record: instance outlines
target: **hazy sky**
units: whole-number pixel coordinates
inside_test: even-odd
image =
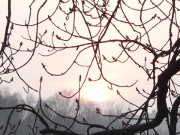
[[[32,61],[25,67],[19,70],[20,75],[24,78],[26,82],[30,84],[34,88],[38,89],[39,85],[39,80],[41,76],[43,76],[42,95],[46,97],[64,89],[78,91],[78,80],[80,74],[83,79],[88,68],[82,68],[76,65],[74,65],[70,71],[68,71],[66,75],[58,77],[49,76],[43,69],[41,63],[45,64],[48,70],[53,73],[63,73],[69,66],[78,52],[74,49],[65,50],[57,53],[49,57],[44,57],[38,54],[44,54],[49,53],[48,48],[41,47],[36,50],[36,53]],[[111,64],[103,60],[103,71],[105,76],[110,80],[115,83],[122,85],[130,85],[137,81],[136,85],[131,88],[121,88],[113,87],[113,90],[109,90],[110,85],[102,80],[96,83],[94,82],[86,82],[82,90],[82,94],[88,93],[87,90],[91,88],[92,89],[97,89],[94,87],[97,87],[104,90],[106,94],[111,96],[106,98],[116,100],[121,98],[117,95],[116,90],[118,90],[122,93],[124,97],[134,102],[139,104],[142,100],[141,96],[136,93],[136,86],[140,89],[144,89],[148,92],[150,92],[152,88],[152,82],[146,80],[148,79],[145,73],[139,67],[135,65],[130,60],[124,64],[118,63]],[[20,0],[12,1],[12,21],[16,23],[23,24],[28,20],[29,9],[29,5],[31,1]],[[24,45],[23,49],[32,48],[34,44],[30,41],[25,40],[21,37],[27,37],[27,29],[23,27],[16,26],[13,31],[11,39],[11,44],[16,47],[17,47],[22,40]],[[168,36],[168,29],[166,29],[167,22],[163,22],[165,23],[160,24],[157,28],[150,32],[152,43],[160,47],[164,44]],[[122,50],[117,43],[106,43],[101,46],[101,54],[106,56],[107,59],[112,60],[112,57],[117,57]],[[53,31],[58,35],[64,38],[68,36],[65,33],[61,32],[54,28],[50,22],[45,22],[39,26],[39,32],[43,33],[47,28],[48,34],[43,38],[46,38],[47,44],[51,44],[51,36]],[[3,42],[3,36],[5,27],[7,12],[7,0],[0,0],[0,30],[2,34],[0,34],[0,41]],[[58,0],[49,0],[46,6],[41,10],[39,20],[43,19],[52,13],[58,2]],[[28,88],[18,78],[16,74],[4,76],[2,77],[9,78],[14,75],[15,78],[14,82],[10,86],[11,91],[20,91],[25,94],[23,87]],[[145,57],[147,57],[147,64],[152,60],[151,56],[146,54],[143,50],[140,50],[135,53],[131,54],[134,59],[143,65]],[[93,56],[91,48],[82,53],[78,58],[78,62],[84,65],[88,64],[91,60]],[[130,38],[135,39],[136,35],[132,31],[127,25],[121,23],[117,24],[117,25],[122,32],[127,34]],[[29,53],[21,53],[15,57],[15,62],[16,66],[20,65],[28,59],[30,55]],[[77,28],[80,32],[84,34],[88,34],[87,30],[82,22],[82,18],[79,17],[76,21]],[[110,28],[107,33],[104,39],[117,39],[120,37],[116,33],[115,29]],[[89,77],[93,79],[97,78],[99,74],[95,62],[90,70]],[[59,26],[63,25],[65,21],[63,14],[58,13],[52,18],[57,22]],[[34,6],[33,5],[32,20],[30,24],[36,23],[36,12],[38,6],[42,3],[38,0]],[[77,45],[86,41],[74,38],[65,45]],[[137,21],[139,15],[127,10],[128,15],[131,16],[131,21]],[[152,13],[147,11],[143,18],[145,20],[153,16],[156,12]],[[33,38],[35,31],[35,27],[30,27],[30,34]],[[67,27],[70,31],[72,23],[72,19],[70,16]],[[59,41],[55,41],[56,44],[63,47],[63,43]],[[122,55],[122,60],[127,58],[127,55]],[[111,8],[113,8],[116,1],[111,3]],[[147,38],[144,38],[142,42],[146,43]],[[164,8],[168,8],[168,6],[163,4]],[[69,6],[63,8],[68,10]],[[39,93],[31,92],[37,95]],[[136,5],[135,1],[133,4]],[[122,16],[119,14],[120,18]],[[157,21],[155,18],[155,22]],[[149,27],[152,25],[151,23]]]

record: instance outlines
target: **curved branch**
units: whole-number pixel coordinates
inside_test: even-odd
[[[159,125],[167,115],[168,113],[168,111],[166,101],[166,95],[168,91],[168,85],[167,87],[168,82],[173,75],[180,71],[180,59],[179,59],[173,63],[165,70],[159,75],[158,80],[157,87],[158,85],[157,100],[157,109],[158,111],[155,117],[155,119],[147,123],[137,125],[133,125],[124,129],[108,131],[102,131],[97,133],[91,134],[94,135],[114,135],[125,134],[125,133],[129,135],[135,133],[139,131],[141,132],[146,130],[151,129]],[[179,102],[180,102],[180,101],[176,101]],[[172,111],[173,113],[173,108]],[[178,100],[180,100],[179,98]]]
[[[178,97],[177,97],[172,106],[172,109],[170,115],[170,130],[169,128],[170,135],[175,135],[176,133],[176,128],[177,120],[177,116],[178,108],[180,104],[180,96]]]

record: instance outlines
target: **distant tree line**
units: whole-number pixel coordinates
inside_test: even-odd
[[[16,106],[24,105],[25,107],[29,106],[33,106],[34,110],[42,116],[43,116],[43,119],[48,119],[51,121],[47,124],[50,124],[56,131],[60,124],[62,126],[60,127],[65,129],[70,126],[73,125],[71,129],[72,131],[77,132],[81,134],[87,134],[87,130],[89,123],[93,127],[97,126],[98,124],[105,127],[112,122],[114,123],[109,125],[113,129],[119,128],[123,128],[122,120],[118,120],[115,122],[113,122],[116,118],[116,115],[120,115],[122,112],[122,106],[114,103],[115,102],[109,102],[108,105],[114,106],[114,109],[109,109],[105,103],[100,106],[93,102],[85,101],[81,102],[81,106],[80,111],[78,115],[77,121],[80,123],[74,124],[74,120],[72,117],[75,115],[74,112],[76,101],[72,101],[57,95],[52,96],[47,99],[42,101],[42,103],[31,95],[23,99],[22,95],[18,92],[12,93],[9,92],[9,88],[1,88],[0,95],[0,105],[1,109],[0,114],[0,134],[4,134],[7,135],[12,134],[25,135],[25,134],[32,135],[38,135],[40,131],[44,129],[43,125],[39,118],[30,111],[26,110],[20,109]],[[101,131],[97,128],[90,131],[92,133],[96,131]],[[104,114],[101,114],[100,109],[103,109]],[[16,108],[14,110],[10,109],[14,107]],[[7,109],[2,109],[3,107]],[[57,130],[62,130],[61,128]],[[83,123],[80,122],[83,121]],[[81,126],[78,125],[81,124]]]
[[[18,92],[10,93],[8,88],[1,88],[0,95],[0,107],[7,107],[7,109],[0,110],[0,134],[11,135],[9,134],[26,135],[24,134],[33,135],[38,135],[40,131],[44,129],[43,125],[36,115],[32,114],[31,112],[20,109],[16,109],[12,112],[8,107],[18,106],[20,104],[28,105],[30,106],[34,106],[34,110],[36,110],[40,115],[44,115],[43,118],[53,121],[48,123],[56,130],[63,130],[61,129],[56,129],[59,127],[56,125],[60,125],[65,128],[69,126],[73,123],[73,119],[72,119],[75,107],[75,102],[71,102],[65,98],[58,95],[54,95],[43,101],[41,106],[44,114],[40,111],[40,101],[36,99],[31,95],[23,99],[22,95]],[[79,124],[73,124],[72,131],[82,134],[86,134],[88,126],[85,124],[91,124],[93,128],[93,126],[97,126],[97,124],[101,125],[105,127],[109,125],[113,129],[120,129],[125,127],[127,123],[127,120],[120,119],[115,122],[113,122],[117,119],[117,115],[121,116],[123,109],[123,104],[116,104],[115,102],[101,103],[102,105],[99,107],[97,103],[86,101],[80,103],[82,107],[79,114],[78,118],[79,122],[81,121],[85,122],[79,126]],[[168,135],[168,130],[164,127],[166,126],[165,121],[156,129],[158,134]],[[149,117],[153,118],[157,112],[154,110]],[[101,131],[97,128],[90,131],[93,132]],[[114,109],[109,109],[107,105],[113,106]],[[130,119],[131,115],[127,115],[125,119]],[[103,108],[103,114],[99,111]],[[112,125],[108,123],[113,123]],[[177,127],[177,132],[179,129]],[[139,117],[137,114],[137,118]],[[48,135],[47,133],[44,135]]]

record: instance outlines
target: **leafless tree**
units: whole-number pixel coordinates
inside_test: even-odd
[[[131,1],[119,0],[67,0],[51,1],[46,0],[42,1],[38,0],[34,0],[26,2],[7,0],[7,10],[6,23],[4,26],[4,37],[1,48],[0,53],[1,64],[0,69],[1,77],[0,75],[1,82],[10,84],[15,81],[13,77],[9,79],[8,77],[16,75],[23,84],[23,87],[26,92],[35,91],[39,93],[40,103],[40,114],[29,105],[21,104],[11,107],[0,107],[0,110],[11,109],[3,134],[5,135],[12,115],[15,110],[24,110],[33,113],[37,119],[40,119],[45,128],[39,132],[44,135],[50,133],[56,135],[79,135],[72,130],[73,125],[86,126],[88,135],[108,135],[133,134],[137,133],[148,134],[151,128],[158,135],[154,127],[158,127],[165,118],[167,122],[167,126],[170,135],[177,135],[176,126],[178,119],[178,109],[180,102],[179,89],[180,85],[179,82],[180,60],[179,56],[180,52],[179,47],[180,47],[179,30],[180,2],[175,0],[163,0],[159,1],[151,0],[135,0]],[[81,92],[84,85],[89,82],[97,82],[103,79],[108,85],[109,89],[117,93],[117,95],[133,107],[133,108],[118,115],[105,114],[98,108],[96,108],[96,113],[105,117],[112,117],[115,119],[106,126],[88,123],[85,119],[81,120],[78,119],[81,106]],[[77,89],[73,94],[67,95],[59,91],[59,95],[70,100],[75,100],[76,106],[73,117],[60,116],[73,121],[69,126],[62,125],[48,118],[43,110],[42,95],[41,91],[43,86],[46,85],[44,78],[54,78],[63,77],[70,73],[73,77],[72,69],[83,71],[78,74],[79,79],[73,81],[77,83]],[[28,75],[22,70],[25,68],[31,68],[31,62],[38,59],[42,66],[35,70],[43,69],[46,74],[37,74],[40,79],[38,88],[32,85],[25,76]],[[137,104],[128,97],[123,96],[121,89],[131,89],[131,93],[136,93],[143,97],[144,100],[141,105]],[[141,88],[138,86],[140,78],[136,72],[140,70],[146,77],[143,83],[151,84],[151,88]],[[110,128],[112,124],[120,119],[127,119],[122,123],[123,129],[118,129]],[[118,80],[114,80],[109,76],[108,72],[129,78],[129,82],[122,79]],[[157,113],[155,118],[149,118],[150,109],[157,105]],[[128,71],[131,68],[133,74],[126,72],[124,76],[122,69],[123,65]],[[60,128],[53,129],[48,123],[50,122]],[[61,114],[46,104],[46,107],[54,111],[57,115]],[[94,129],[99,129],[102,131],[90,132]],[[17,5],[23,8],[18,12]],[[55,68],[59,64],[60,71]],[[85,55],[87,60],[82,59]],[[61,60],[67,61],[64,64]],[[52,62],[47,62],[48,58]],[[139,114],[138,119],[135,117]],[[120,70],[114,70],[115,68]]]

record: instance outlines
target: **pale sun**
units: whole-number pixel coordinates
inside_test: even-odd
[[[82,95],[83,97],[84,98],[89,101],[93,101],[97,102],[106,101],[110,99],[111,98],[109,92],[107,91],[109,91],[107,87],[108,86],[105,86],[101,84],[92,84],[94,83],[91,84],[86,87],[85,88],[83,91]]]

